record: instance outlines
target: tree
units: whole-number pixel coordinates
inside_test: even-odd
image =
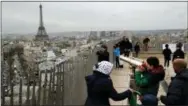
[[[69,42],[68,41],[66,42],[61,42],[57,44],[57,47],[62,48],[60,49],[66,48],[71,46]]]
[[[61,56],[62,54],[62,52],[58,50],[54,50],[55,55],[57,56]]]
[[[87,41],[87,45],[89,43],[91,43],[91,39],[88,39]]]

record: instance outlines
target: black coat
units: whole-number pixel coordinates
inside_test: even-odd
[[[169,49],[164,49],[163,52],[164,57],[166,60],[170,60],[171,59],[171,55],[172,53],[170,49],[168,48]]]
[[[131,92],[128,90],[124,92],[120,93],[116,93],[118,92],[114,89],[112,81],[109,76],[96,71],[94,71],[93,75],[90,75],[85,77],[86,81],[87,87],[88,96],[86,101],[85,106],[102,106],[100,105],[104,106],[105,105],[110,106],[109,99],[110,98],[111,98],[116,101],[124,100],[126,98],[131,96]]]
[[[119,44],[121,54],[123,54],[125,49],[133,50],[132,49],[132,43],[129,41],[121,40],[123,41],[121,41],[117,44]]]
[[[136,51],[134,52],[139,52],[140,50],[140,46],[139,45],[135,45],[134,50]]]
[[[161,99],[161,102],[165,104],[166,106],[170,106],[174,105],[178,106],[182,105],[181,106],[185,105],[188,106],[188,69],[185,69],[180,72],[182,73],[177,74],[173,79],[170,84],[168,90],[166,98],[164,95]]]
[[[109,52],[107,51],[99,51],[96,53],[98,57],[98,62],[105,61],[109,61]]]
[[[184,57],[184,53],[181,49],[177,49],[174,53],[173,58],[173,60],[177,58],[181,58],[184,59],[185,55]]]
[[[151,40],[149,38],[145,38],[143,41],[143,44],[145,44],[149,42]]]

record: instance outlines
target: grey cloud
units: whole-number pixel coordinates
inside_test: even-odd
[[[43,2],[43,8],[44,24],[48,32],[76,31],[81,30],[79,31],[90,30],[111,30],[116,29],[114,30],[121,29],[119,30],[125,29],[138,30],[157,29],[180,28],[187,28],[187,3],[183,2],[179,3],[180,2],[172,2],[168,3],[162,2],[102,2],[93,2],[81,3],[77,2],[73,3],[67,2]],[[2,19],[3,31],[5,33],[25,33],[36,32],[39,24],[39,7],[40,2],[3,2],[2,10],[3,14],[3,21]]]

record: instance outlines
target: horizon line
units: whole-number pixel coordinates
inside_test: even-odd
[[[139,30],[130,29],[120,30],[122,29],[117,30],[119,29],[115,30],[117,29],[111,30],[81,30],[79,31],[80,30],[75,31],[77,30],[67,31],[63,31],[59,32],[61,31],[51,32],[46,32],[49,33],[56,33],[69,32],[85,32],[98,31],[154,31],[167,30],[184,30],[188,29],[188,28],[173,28],[169,29],[139,29],[141,30],[137,29]],[[13,32],[7,33],[8,32],[4,33],[2,31],[2,34],[25,34],[27,33],[25,32],[21,32],[11,33]],[[35,33],[37,32],[29,32],[27,34]]]

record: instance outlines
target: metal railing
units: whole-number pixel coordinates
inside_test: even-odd
[[[86,99],[87,93],[87,91],[85,81],[85,76],[92,73],[92,69],[93,65],[97,63],[97,59],[96,54],[97,49],[93,48],[95,49],[87,51],[87,53],[81,54],[75,57],[70,58],[67,60],[62,62],[57,65],[54,64],[54,66],[52,69],[39,72],[38,78],[37,78],[31,82],[30,81],[30,76],[26,79],[20,79],[20,83],[16,85],[12,82],[11,81],[9,86],[10,90],[7,95],[5,89],[6,88],[2,85],[1,93],[2,91],[1,102],[2,106],[9,105],[13,106],[18,105],[29,105],[27,106],[34,105],[83,105]],[[117,38],[116,40],[112,40],[106,43],[110,56],[110,62],[113,62],[113,45],[119,41]],[[27,84],[23,83],[25,82],[29,82]],[[23,81],[26,80],[28,81]]]

